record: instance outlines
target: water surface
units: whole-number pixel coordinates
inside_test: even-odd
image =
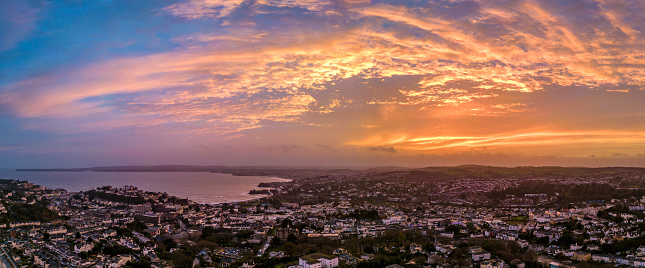
[[[265,195],[249,195],[248,192],[253,189],[261,182],[268,182],[289,181],[284,179],[260,176],[235,176],[228,174],[201,172],[17,172],[13,170],[0,169],[0,178],[20,180],[26,180],[33,183],[51,188],[62,188],[70,192],[85,191],[98,187],[109,185],[115,187],[121,187],[125,185],[137,186],[140,190],[155,192],[164,192],[180,198],[187,198],[198,203],[212,203],[235,202],[263,197]]]

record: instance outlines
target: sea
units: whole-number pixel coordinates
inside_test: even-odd
[[[195,202],[207,204],[238,202],[262,198],[267,195],[248,195],[249,190],[258,189],[257,185],[262,182],[278,182],[290,180],[273,177],[259,176],[234,176],[230,174],[199,172],[44,172],[30,172],[0,169],[0,179],[26,180],[32,183],[54,189],[61,188],[71,192],[85,191],[102,186],[122,187],[126,185],[134,186],[141,190],[152,192],[160,192],[181,198],[187,198]]]

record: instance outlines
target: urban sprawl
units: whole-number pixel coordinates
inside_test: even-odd
[[[616,176],[568,177],[553,176],[537,177],[466,177],[455,179],[424,179],[424,175],[407,172],[380,172],[301,177],[288,182],[264,183],[251,194],[262,194],[259,199],[237,203],[215,204],[200,204],[163,193],[155,193],[129,186],[105,186],[82,192],[68,192],[62,189],[50,189],[24,181],[0,180],[0,224],[1,230],[0,266],[15,268],[20,267],[365,267],[465,267],[502,268],[632,266],[645,268],[645,201],[643,189],[643,174],[635,173]]]

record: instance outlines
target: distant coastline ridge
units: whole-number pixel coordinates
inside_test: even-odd
[[[228,174],[235,176],[264,176],[287,181],[291,181],[293,178],[285,178],[284,174],[280,173],[285,169],[281,167],[266,167],[244,166],[237,167],[231,166],[207,166],[185,165],[157,165],[153,166],[111,166],[80,168],[43,168],[15,169],[16,172],[202,172]]]

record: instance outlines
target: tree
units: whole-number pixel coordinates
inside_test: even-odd
[[[215,231],[214,227],[209,225],[209,226],[204,227],[202,230],[201,238],[205,238],[209,236],[212,236],[215,232]]]
[[[147,225],[139,220],[136,220],[131,223],[127,225],[129,229],[133,230],[134,231],[141,232],[146,229],[148,228]]]
[[[292,221],[288,218],[287,218],[282,221],[281,226],[283,228],[287,228],[292,225],[293,225]]]
[[[192,261],[191,257],[185,250],[181,249],[180,250],[176,250],[171,253],[171,258],[172,262],[174,265],[174,267],[181,268],[192,268]]]
[[[130,229],[126,228],[118,228],[117,231],[117,236],[122,237],[122,236],[126,236],[131,237],[132,235],[132,231]]]
[[[173,248],[177,247],[177,243],[172,239],[171,238],[167,238],[163,240],[163,242],[165,249],[169,251],[172,247]]]
[[[498,251],[500,251],[505,250],[505,246],[503,242],[499,240],[485,240],[482,244],[482,249],[486,250],[492,253]]]
[[[565,230],[564,235],[563,235],[558,239],[558,243],[562,246],[567,247],[575,242],[575,238],[573,234],[570,232]]]
[[[298,249],[296,245],[295,244],[291,242],[287,242],[282,246],[282,250],[289,256],[297,256]]]
[[[50,234],[48,232],[44,232],[43,235],[43,240],[47,242],[51,241],[50,240]]]
[[[150,262],[148,260],[144,259],[143,259],[139,261],[130,261],[126,263],[124,267],[127,268],[150,268],[151,266]]]
[[[289,234],[288,238],[287,236],[287,241],[289,242],[296,243],[298,239],[294,234]]]
[[[514,241],[510,241],[509,243],[508,241],[508,248],[510,252],[515,253],[520,252],[522,251],[522,247],[518,243]]]
[[[451,232],[457,234],[459,233],[460,229],[461,228],[457,225],[450,225],[445,228],[445,229],[447,232]]]
[[[545,236],[543,237],[541,237],[537,239],[536,243],[541,245],[546,246],[549,244],[549,238]]]
[[[398,236],[397,238],[398,242],[402,242],[406,240],[406,238],[405,233],[399,231]]]
[[[236,237],[243,239],[247,239],[251,237],[255,232],[251,230],[240,230],[236,235]]]

